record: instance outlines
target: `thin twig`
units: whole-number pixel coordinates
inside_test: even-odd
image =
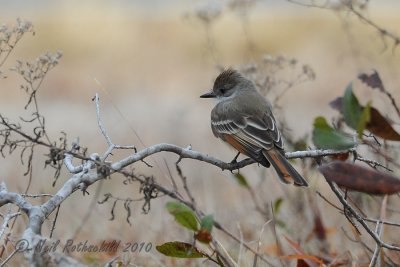
[[[237,222],[237,228],[239,233],[239,237],[241,241],[239,244],[239,250],[237,258],[237,264],[238,266],[242,266],[241,261],[242,261],[243,247],[243,242],[244,244],[243,237],[243,232],[240,226],[240,224],[241,223]]]
[[[55,228],[59,213],[59,211],[61,206],[60,204],[57,208],[54,220],[53,221],[53,222],[50,233],[49,238],[51,239],[53,235]]]
[[[79,225],[79,226],[75,231],[72,239],[75,239],[81,231],[86,224],[94,210],[96,209],[94,208],[97,203],[98,199],[98,197],[100,194],[103,183],[104,185],[104,180],[101,180],[98,185],[96,189],[95,193],[89,206]]]
[[[105,138],[108,145],[109,146],[107,150],[103,156],[103,161],[111,154],[114,149],[132,149],[136,150],[135,146],[130,145],[128,146],[120,145],[116,145],[113,143],[106,130],[101,119],[100,112],[100,104],[99,97],[98,93],[96,93],[94,98],[96,106],[96,108],[97,122],[101,132],[104,137]]]
[[[376,219],[372,219],[364,217],[363,220],[376,223],[380,223],[391,226],[400,227],[400,223],[391,222],[389,221]]]
[[[3,220],[2,227],[1,225],[0,232],[0,239],[1,239],[11,219],[20,215],[22,214],[20,212],[12,213],[11,214],[11,210],[9,210]]]
[[[171,171],[168,164],[166,160],[164,158],[164,162],[167,169],[168,175],[169,179],[170,178],[174,191],[176,191],[177,193],[178,189],[178,188],[174,178],[172,175]]]
[[[8,256],[4,261],[0,263],[0,267],[1,267],[5,266],[12,257],[18,252],[20,251],[16,249],[14,249],[14,251],[9,255]]]
[[[380,254],[381,248],[381,247],[377,242],[375,248],[375,249],[369,265],[369,267],[374,267]],[[375,230],[375,232],[380,238],[382,226],[382,223],[378,222],[377,222]]]
[[[46,194],[45,193],[41,194],[21,194],[22,197],[31,198],[38,198],[47,197],[51,197],[54,195],[50,194]]]
[[[387,170],[388,171],[393,172],[393,170],[378,162],[373,160],[362,157],[358,155],[357,154],[356,160],[358,160],[366,163],[370,166],[374,168],[376,168],[378,166],[383,168]]]
[[[367,232],[375,241],[376,243],[382,247],[384,247],[391,250],[400,251],[400,247],[395,246],[387,244],[381,240],[379,236],[373,231],[370,229],[366,223],[363,218],[347,201],[343,196],[342,194],[335,183],[333,182],[328,181],[328,183],[330,187],[344,207],[348,210],[349,214],[351,214],[361,225]]]
[[[183,186],[184,189],[186,193],[190,200],[190,201],[195,209],[196,209],[196,202],[194,197],[187,184],[187,180],[186,176],[184,176],[178,162],[177,161],[175,165],[178,174],[181,179]]]
[[[327,202],[327,203],[336,209],[340,211],[342,211],[342,208],[339,207],[330,201],[318,191],[316,191],[317,195]]]
[[[272,231],[274,235],[275,239],[275,241],[277,249],[277,255],[282,266],[286,266],[286,264],[282,258],[280,257],[283,256],[283,252],[282,245],[278,237],[276,229],[276,221],[274,208],[272,202],[271,204],[272,222]]]
[[[253,267],[256,267],[257,266],[257,262],[259,251],[260,250],[262,234],[263,234],[265,227],[266,226],[271,222],[274,220],[272,219],[269,220],[263,224],[263,225],[261,229],[257,243],[257,254],[254,255]]]
[[[286,0],[289,2],[300,6],[313,8],[328,9],[329,9],[329,0],[326,0],[324,4],[317,4],[312,1],[310,2],[312,3],[306,3],[295,0]]]
[[[106,141],[110,148],[113,144],[113,143],[108,135],[106,130],[102,122],[100,114],[100,108],[99,97],[98,93],[96,93],[94,99],[96,107],[96,111],[97,121],[98,125],[103,136],[106,140]]]
[[[369,25],[374,28],[381,34],[390,38],[394,41],[396,47],[399,43],[400,45],[400,37],[392,33],[386,29],[380,26],[371,20],[366,17],[360,12],[354,8],[353,4],[350,2],[345,6],[363,22]]]

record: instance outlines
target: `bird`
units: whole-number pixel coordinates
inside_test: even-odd
[[[214,136],[221,139],[239,151],[233,161],[235,161],[241,152],[268,169],[272,165],[281,181],[286,184],[293,184],[296,186],[307,187],[308,183],[296,170],[285,157],[283,141],[281,133],[277,126],[270,102],[259,93],[252,81],[244,77],[241,73],[236,70],[229,68],[221,72],[215,80],[211,91],[200,96],[200,98],[214,98],[218,101],[211,112],[211,128]]]

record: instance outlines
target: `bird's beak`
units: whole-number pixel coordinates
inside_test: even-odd
[[[216,96],[216,94],[212,91],[207,93],[206,93],[200,96],[200,98],[215,98]]]

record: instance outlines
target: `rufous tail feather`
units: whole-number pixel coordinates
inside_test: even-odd
[[[278,175],[278,176],[283,183],[292,184],[296,185],[297,186],[308,186],[307,182],[295,169],[288,161],[282,153],[275,149],[271,149],[269,150],[264,150],[263,153],[264,155],[267,159],[272,165],[276,171]]]

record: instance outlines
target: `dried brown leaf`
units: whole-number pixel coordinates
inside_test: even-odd
[[[297,261],[297,263],[296,267],[309,267],[311,266],[307,264],[304,260],[300,259]]]
[[[374,69],[372,74],[361,73],[358,77],[361,81],[370,87],[374,89],[378,89],[379,91],[384,92],[386,91],[383,85],[383,83],[377,71],[375,70]]]
[[[387,173],[379,172],[373,169],[346,162],[335,161],[330,163],[323,165],[318,168],[327,180],[337,183],[338,185],[348,189],[371,194],[392,194],[400,192],[400,179]]]
[[[313,209],[314,211],[314,226],[313,231],[319,240],[326,240],[326,232],[324,224],[322,219],[321,214],[318,208],[315,204]]]
[[[348,158],[350,153],[348,151],[347,153],[344,153],[336,154],[329,157],[333,160],[346,161]]]
[[[342,112],[342,97],[337,97],[336,99],[331,101],[332,102],[329,102],[330,107],[340,112],[341,114]]]
[[[400,141],[400,134],[396,132],[386,118],[383,117],[378,110],[372,107],[370,109],[370,119],[369,123],[367,123],[366,127],[368,131],[377,136],[387,140],[398,141]]]

